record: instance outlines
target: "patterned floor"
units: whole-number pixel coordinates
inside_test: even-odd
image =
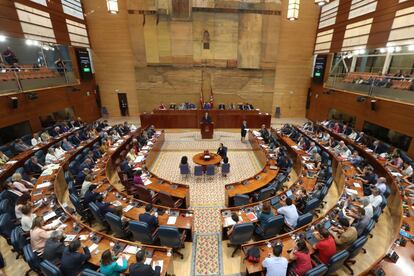
[[[191,131],[176,133],[166,133],[166,140],[163,146],[162,151],[151,169],[151,172],[162,178],[170,180],[174,182],[183,183],[190,186],[190,204],[195,213],[192,262],[191,271],[191,275],[223,275],[223,265],[221,243],[221,218],[219,210],[224,207],[225,198],[224,185],[230,183],[240,181],[252,176],[261,170],[260,166],[252,151],[250,144],[240,142],[240,133],[219,131],[216,132],[213,140],[201,140],[199,132]],[[219,143],[223,143],[228,149],[228,155],[231,166],[231,173],[225,177],[221,176],[217,170],[215,177],[208,179],[196,179],[191,176],[184,178],[179,173],[178,165],[182,156],[186,155],[189,160],[190,166],[193,167],[192,157],[197,153],[201,152],[206,149],[214,153],[219,146]]]

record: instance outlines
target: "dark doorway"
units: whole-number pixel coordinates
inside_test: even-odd
[[[127,98],[127,94],[125,93],[118,93],[118,97],[120,110],[122,116],[129,116],[128,105]]]

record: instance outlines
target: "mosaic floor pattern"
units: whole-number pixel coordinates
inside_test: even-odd
[[[193,245],[191,275],[223,275],[223,264],[221,244],[221,222],[220,209],[224,207],[225,199],[225,193],[224,188],[226,184],[237,182],[252,176],[261,170],[259,163],[251,150],[251,144],[240,142],[240,134],[233,132],[216,131],[213,140],[202,140],[198,132],[190,131],[177,133],[166,133],[165,140],[161,153],[151,169],[151,172],[160,177],[171,181],[189,185],[190,189],[190,205],[195,213]],[[191,176],[185,178],[181,176],[178,167],[182,156],[187,156],[192,169],[194,165],[192,158],[195,154],[207,149],[212,152],[216,152],[220,142],[228,148],[228,156],[231,167],[231,172],[225,177],[221,176],[220,172],[216,170],[216,176],[206,179],[196,179]]]

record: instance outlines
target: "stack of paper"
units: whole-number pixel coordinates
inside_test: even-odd
[[[46,188],[52,185],[52,183],[50,182],[44,182],[42,183],[37,185],[36,187],[37,189],[41,189]]]
[[[139,250],[137,246],[127,245],[129,246],[126,246],[123,252],[129,254],[135,255]]]
[[[94,244],[96,243],[92,244],[93,245],[89,246],[89,250],[91,253],[97,249],[98,248],[98,244]]]

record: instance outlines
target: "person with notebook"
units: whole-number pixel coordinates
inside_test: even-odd
[[[161,267],[156,265],[155,270],[149,265],[144,263],[146,258],[145,255],[145,251],[143,250],[139,250],[136,254],[136,263],[130,265],[129,270],[129,275],[132,276],[159,276],[160,274]]]

